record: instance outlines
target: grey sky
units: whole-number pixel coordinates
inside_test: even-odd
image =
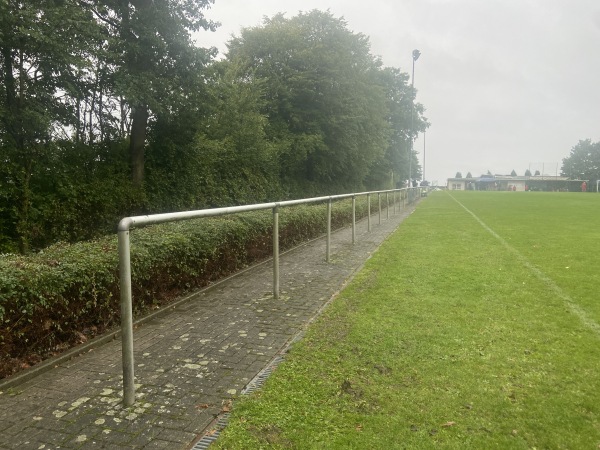
[[[349,30],[369,36],[373,54],[381,57],[384,65],[397,67],[410,74],[412,49],[418,48],[422,54],[415,66],[415,86],[418,90],[418,101],[424,104],[431,126],[426,135],[426,179],[442,183],[459,171],[477,176],[488,171],[507,174],[514,170],[521,176],[527,168],[554,175],[573,146],[582,138],[600,142],[600,2],[596,0],[345,0],[217,0],[205,16],[223,24],[216,33],[202,33],[197,41],[203,46],[214,46],[224,51],[226,42],[243,27],[259,25],[263,17],[285,12],[288,17],[314,9],[329,10],[337,17],[345,17]],[[414,143],[422,165],[423,157],[423,136]]]

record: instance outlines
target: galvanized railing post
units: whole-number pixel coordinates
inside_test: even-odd
[[[356,236],[356,196],[352,196],[352,244],[355,244]]]
[[[131,274],[129,229],[119,229],[118,234],[119,269],[120,279],[121,321],[122,356],[123,374],[123,400],[124,406],[131,406],[135,401],[134,361],[133,350],[133,328],[132,305]]]
[[[279,233],[279,207],[278,205],[273,208],[273,293],[274,299],[279,299]]]
[[[330,262],[330,254],[331,234],[331,220],[332,206],[332,202],[331,198],[330,198],[327,203],[327,232],[326,253],[326,262]]]
[[[380,226],[381,224],[381,193],[378,193],[378,222]]]
[[[368,212],[367,216],[368,232],[372,231],[371,230],[371,201],[370,194],[367,194],[367,210],[368,208],[367,214]]]
[[[390,218],[389,207],[389,194],[390,193],[386,192],[386,218],[388,219]]]

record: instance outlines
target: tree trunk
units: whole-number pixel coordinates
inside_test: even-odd
[[[19,196],[17,210],[18,217],[16,227],[18,234],[18,238],[19,252],[22,254],[27,254],[30,252],[31,230],[30,215],[31,209],[31,181],[32,165],[31,162],[23,169],[21,178],[16,180],[19,188]]]
[[[146,130],[148,119],[148,107],[142,99],[129,99],[131,107],[130,113],[131,123],[130,145],[129,150],[130,156],[132,183],[137,186],[142,186],[144,179],[144,156],[145,150]],[[148,8],[149,6],[146,1],[139,2],[127,0],[121,0],[121,8],[122,20],[120,32],[121,38],[123,42],[128,43],[126,53],[126,64],[129,74],[139,78],[143,65],[139,55],[135,50],[139,44],[138,39],[131,29],[130,24],[130,3],[139,9]]]
[[[13,70],[13,64],[12,49],[3,46],[1,50],[4,61],[4,83],[6,102],[6,107],[8,114],[4,115],[5,126],[9,134],[14,140],[16,143],[17,139],[14,124],[16,114],[15,110],[16,106],[16,85]]]
[[[132,122],[130,140],[130,152],[132,175],[132,180],[135,185],[140,186],[144,180],[144,160],[146,133],[148,118],[148,109],[147,105],[138,105],[132,108]]]

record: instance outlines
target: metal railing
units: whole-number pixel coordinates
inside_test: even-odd
[[[352,244],[356,241],[356,197],[367,196],[367,221],[368,231],[371,231],[371,196],[377,194],[379,214],[379,224],[381,224],[381,196],[385,194],[387,213],[389,219],[389,194],[393,194],[394,214],[396,210],[396,198],[399,193],[404,207],[412,203],[420,196],[421,188],[403,188],[310,198],[304,199],[258,204],[161,214],[130,217],[123,218],[118,225],[118,242],[121,312],[121,326],[123,377],[123,400],[125,407],[133,404],[135,400],[132,297],[130,251],[130,230],[148,225],[207,217],[211,217],[270,209],[273,213],[273,295],[275,299],[279,299],[279,212],[280,208],[304,204],[327,203],[326,262],[330,262],[331,226],[331,218],[332,202],[339,200],[352,198]]]

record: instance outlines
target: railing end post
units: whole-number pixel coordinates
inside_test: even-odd
[[[273,208],[273,296],[275,300],[279,299],[280,282],[279,265],[279,212],[280,204],[277,202]]]
[[[124,219],[119,223],[118,240],[119,266],[120,286],[121,314],[122,365],[123,367],[123,402],[125,406],[131,406],[135,401],[135,395],[133,341],[133,326],[132,303],[130,249],[129,228],[132,222]]]

